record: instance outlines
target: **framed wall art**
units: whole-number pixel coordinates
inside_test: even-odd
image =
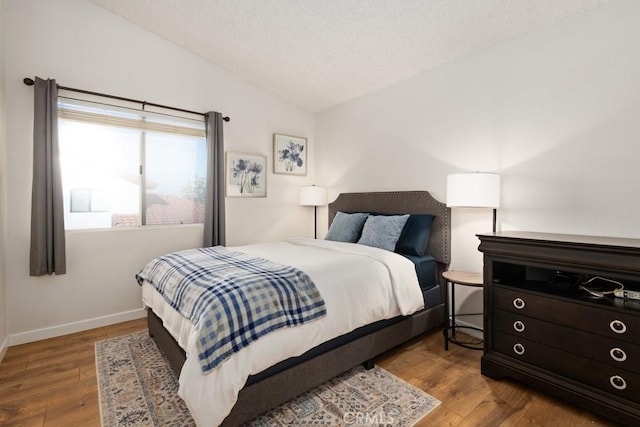
[[[267,193],[267,176],[266,169],[267,157],[258,154],[254,154],[231,152],[226,152],[226,197],[266,197]]]
[[[273,157],[274,161],[273,172],[276,174],[303,175],[307,175],[307,139],[305,138],[280,134],[274,134],[274,148]]]

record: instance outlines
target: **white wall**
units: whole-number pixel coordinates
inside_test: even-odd
[[[8,344],[7,310],[6,287],[6,265],[5,261],[6,253],[6,208],[7,204],[6,193],[6,127],[5,114],[6,110],[5,103],[5,32],[5,25],[4,0],[0,0],[0,361],[2,360]]]
[[[6,45],[6,105],[7,141],[7,203],[8,251],[6,255],[7,272],[8,324],[12,344],[41,338],[140,315],[140,292],[133,275],[151,258],[166,252],[201,245],[202,226],[189,226],[90,232],[67,232],[67,275],[32,278],[28,272],[32,154],[33,89],[21,83],[24,77],[37,75],[44,78],[55,78],[61,85],[134,98],[199,111],[217,110],[232,118],[224,127],[226,149],[268,155],[268,198],[256,199],[227,199],[227,244],[234,245],[260,241],[270,241],[298,235],[312,236],[313,230],[313,210],[298,206],[299,186],[312,183],[313,167],[306,177],[290,177],[271,174],[272,154],[272,134],[276,132],[308,137],[312,157],[314,148],[312,115],[295,107],[182,49],[160,37],[147,32],[91,3],[80,0],[6,0],[5,5]]]
[[[498,211],[499,229],[632,237],[640,238],[640,194],[637,189],[640,178],[640,71],[640,1],[622,0],[592,13],[466,57],[375,93],[317,114],[316,127],[318,183],[332,188],[333,192],[364,190],[425,189],[441,200],[446,200],[446,174],[463,171],[492,171],[502,175],[502,206]],[[474,233],[491,231],[491,212],[467,210],[453,210],[452,269],[482,271],[482,260]],[[470,310],[481,309],[481,295],[476,292],[471,299],[460,302]]]

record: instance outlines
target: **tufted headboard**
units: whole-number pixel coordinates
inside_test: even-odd
[[[447,268],[450,262],[450,237],[451,233],[450,210],[445,204],[435,199],[426,191],[396,191],[392,192],[341,193],[334,202],[329,204],[329,225],[339,210],[346,213],[363,212],[372,212],[384,214],[404,214],[408,213],[419,214],[431,214],[435,216],[426,252]]]

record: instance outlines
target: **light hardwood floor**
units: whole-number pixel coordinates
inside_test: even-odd
[[[615,425],[595,415],[557,400],[511,381],[494,381],[482,376],[479,370],[481,352],[451,345],[449,352],[444,351],[442,333],[437,331],[413,341],[380,357],[377,361],[379,365],[442,401],[441,405],[421,421],[418,426],[516,426],[527,425],[560,426]],[[146,329],[145,319],[133,321],[9,348],[0,368],[0,426],[100,426],[95,364],[94,342]]]

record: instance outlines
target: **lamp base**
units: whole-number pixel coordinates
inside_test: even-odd
[[[317,239],[317,206],[314,206],[314,239]]]
[[[493,210],[493,232],[495,233],[497,230],[497,210],[495,207]]]

